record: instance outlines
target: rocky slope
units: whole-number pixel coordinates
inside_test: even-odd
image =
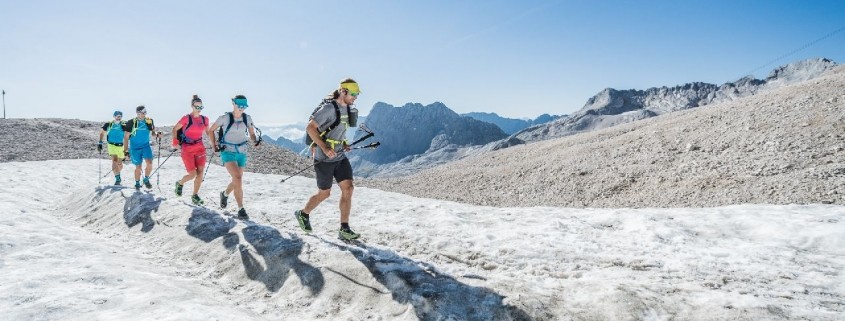
[[[102,155],[98,154],[96,148],[99,133],[104,122],[96,122],[71,119],[0,119],[0,162],[54,160],[52,159],[75,159],[96,158],[100,156],[107,158],[105,148]],[[307,160],[289,151],[270,144],[265,144],[259,148],[250,149],[249,161],[246,170],[252,172],[272,174],[291,174],[310,164]],[[162,141],[166,143],[162,148],[162,162],[169,153],[171,136],[171,127],[162,126],[158,128],[164,133]],[[181,161],[176,153],[170,161]],[[214,162],[219,165],[220,161],[219,157],[214,157]],[[152,147],[156,156],[158,151],[157,145]],[[313,175],[313,171],[306,171],[303,175]],[[127,160],[126,164],[132,165]]]
[[[734,82],[729,82],[720,86],[699,82],[685,84],[681,86],[652,88],[645,90],[619,90],[608,88],[591,97],[579,111],[567,117],[542,125],[528,128],[513,135],[510,144],[500,144],[504,147],[510,146],[514,142],[531,142],[566,136],[582,132],[606,128],[671,112],[731,101],[813,78],[837,66],[831,60],[820,58],[796,62],[775,69],[764,79],[755,79],[749,76]]]
[[[845,204],[845,66],[838,66],[814,79],[710,106],[680,111],[591,132],[509,148],[468,158],[402,178],[364,181],[364,185],[417,196],[496,206],[649,207],[692,207],[750,203],[791,204],[818,203]]]
[[[280,135],[276,140],[269,136],[265,135],[264,134],[263,138],[265,142],[272,144],[298,154],[308,147],[303,143],[301,139],[294,141]]]

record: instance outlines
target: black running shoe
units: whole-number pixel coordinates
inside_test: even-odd
[[[357,239],[361,236],[359,233],[355,232],[349,228],[341,228],[339,231],[339,237],[342,239],[349,240],[353,240]]]
[[[145,187],[149,189],[151,189],[153,186],[149,180],[149,178],[144,178],[143,181]]]
[[[220,207],[224,209],[227,207],[228,202],[228,198],[225,194],[225,192],[221,192],[220,195]]]
[[[204,204],[204,202],[198,195],[194,194],[191,199],[193,204],[197,205],[198,206],[203,206]]]
[[[238,219],[247,220],[249,219],[249,217],[246,212],[244,208],[242,208],[238,211],[238,215],[237,217]]]
[[[182,195],[183,185],[178,182],[176,182],[175,185],[175,192],[176,196],[180,196]]]
[[[302,210],[297,210],[294,214],[300,228],[304,231],[308,233],[312,232],[312,230],[309,217],[306,216]]]

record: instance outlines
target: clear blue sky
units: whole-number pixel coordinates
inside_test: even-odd
[[[259,123],[292,123],[306,120],[314,106],[345,77],[354,77],[363,87],[357,106],[365,115],[377,101],[398,105],[413,102],[428,104],[439,100],[457,112],[484,111],[515,118],[534,117],[542,113],[563,114],[579,110],[588,98],[604,88],[636,89],[698,81],[720,84],[750,73],[761,79],[776,66],[805,58],[824,57],[845,63],[845,30],[798,52],[768,63],[845,25],[845,1],[404,1],[81,1],[0,0],[0,88],[5,89],[8,118],[50,117],[107,120],[115,108],[134,116],[134,107],[144,103],[159,124],[170,124],[189,111],[190,96],[197,93],[205,100],[206,114],[216,116],[231,109],[228,98],[243,93],[250,99],[250,112]]]

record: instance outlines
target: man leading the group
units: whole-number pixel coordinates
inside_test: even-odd
[[[339,205],[341,225],[339,231],[339,237],[348,240],[358,239],[361,235],[353,231],[349,225],[353,188],[353,174],[351,164],[344,154],[351,149],[345,138],[347,129],[350,123],[349,118],[351,105],[355,102],[360,92],[357,82],[350,78],[341,81],[339,88],[334,90],[322,103],[313,114],[306,128],[306,132],[313,142],[311,146],[318,190],[315,194],[310,197],[303,209],[295,211],[295,217],[301,229],[306,232],[311,232],[310,214],[322,202],[330,196],[333,178],[342,190]]]

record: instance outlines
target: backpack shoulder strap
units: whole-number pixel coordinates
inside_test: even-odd
[[[137,118],[133,118],[131,121],[133,122],[133,128],[130,134],[131,137],[134,137],[137,131],[139,124],[139,123],[137,120]]]
[[[334,107],[335,113],[336,118],[335,119],[331,126],[325,131],[325,134],[327,134],[336,128],[340,123],[340,117],[341,119],[340,113],[340,109],[337,103],[333,100],[331,101]]]
[[[228,124],[225,132],[224,135],[228,132],[233,125],[234,123],[234,117],[232,112],[227,112],[227,113],[229,117],[229,122]]]

